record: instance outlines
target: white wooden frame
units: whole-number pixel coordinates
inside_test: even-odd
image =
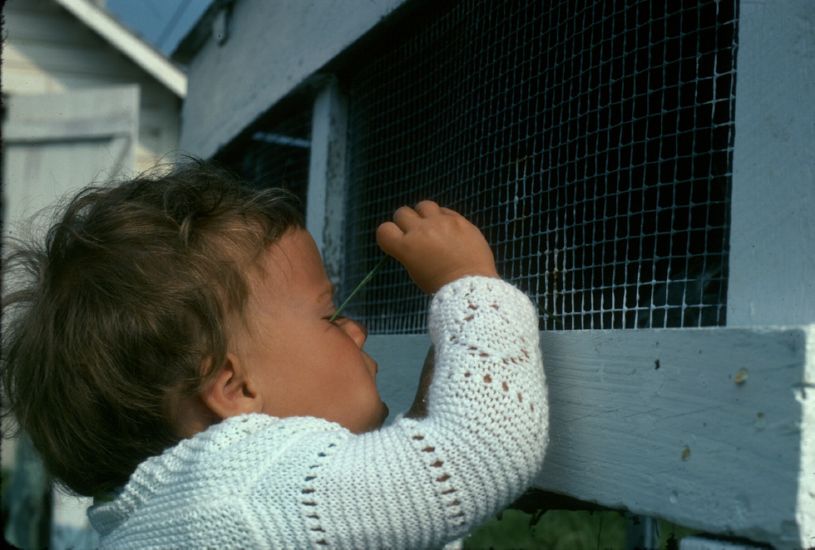
[[[763,1],[741,0],[736,82],[735,141],[731,210],[730,267],[727,319],[730,326],[815,323],[815,145],[815,3],[810,0]]]
[[[313,108],[308,192],[306,210],[306,225],[322,254],[327,273],[333,284],[338,285],[342,271],[342,261],[344,256],[343,235],[345,214],[344,203],[346,192],[346,156],[347,102],[334,78],[326,77],[325,84],[316,97]]]

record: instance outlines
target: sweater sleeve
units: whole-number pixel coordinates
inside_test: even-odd
[[[428,327],[436,352],[435,372],[429,389],[427,417],[420,419],[400,417],[390,426],[368,434],[339,439],[312,447],[315,460],[303,469],[301,487],[296,496],[303,523],[313,546],[347,548],[433,548],[460,537],[513,501],[531,483],[542,462],[547,440],[548,410],[535,309],[526,295],[511,285],[495,278],[467,277],[444,286],[432,300]]]

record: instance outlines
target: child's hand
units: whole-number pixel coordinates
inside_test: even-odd
[[[382,250],[395,258],[404,266],[415,283],[426,293],[433,293],[446,284],[467,275],[498,277],[492,251],[479,229],[455,211],[440,207],[435,202],[427,200],[417,204],[415,209],[404,206],[395,211],[393,222],[385,222],[378,227],[376,234],[377,241]]]

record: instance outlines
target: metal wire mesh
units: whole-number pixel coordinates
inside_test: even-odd
[[[594,329],[724,325],[732,158],[737,0],[708,0],[696,2],[633,1],[517,1],[464,0],[435,4],[410,17],[349,76],[349,182],[346,269],[341,294],[357,283],[382,255],[374,241],[374,229],[399,207],[428,197],[461,212],[482,229],[495,251],[500,274],[527,292],[539,305],[541,329]],[[395,262],[390,263],[348,310],[374,333],[423,333],[427,301]]]
[[[312,113],[309,105],[305,105],[301,108],[294,109],[284,117],[270,122],[263,122],[254,128],[251,134],[251,142],[244,150],[240,162],[240,171],[247,182],[256,187],[282,187],[296,194],[304,207],[307,195]]]

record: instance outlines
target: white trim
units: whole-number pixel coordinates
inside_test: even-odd
[[[5,130],[4,138],[7,143],[20,143],[47,142],[68,140],[73,141],[87,139],[97,139],[106,137],[123,136],[131,137],[133,130],[133,115],[123,112],[100,116],[73,117],[66,120],[28,121],[27,125],[10,125]]]
[[[187,92],[187,78],[184,73],[167,60],[164,56],[135,36],[121,24],[103,10],[84,0],[56,0],[57,3],[102,37],[179,97],[184,98]]]
[[[678,524],[708,532],[734,535],[784,548],[815,546],[815,360],[815,326],[796,327],[575,331],[541,332],[541,346],[548,386],[550,414],[550,444],[536,485],[545,490],[614,508],[625,508],[633,513],[660,517]],[[429,341],[426,335],[385,336],[369,336],[365,349],[379,362],[378,388],[393,417],[410,406]]]

